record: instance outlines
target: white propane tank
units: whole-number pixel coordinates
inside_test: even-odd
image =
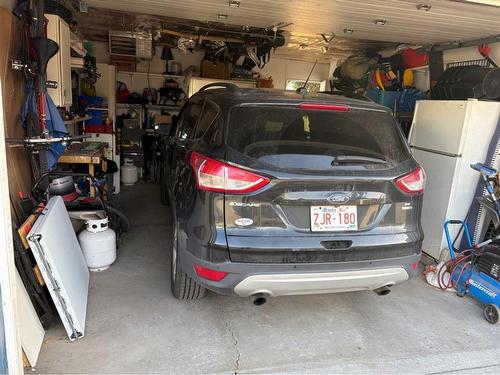
[[[133,164],[133,160],[127,158],[127,159],[124,160],[124,164],[121,168],[121,180],[124,185],[131,185],[135,184],[138,180],[138,168]]]
[[[97,218],[90,218],[86,220],[86,229],[81,232],[78,237],[82,251],[88,267],[90,271],[102,271],[108,268],[116,259],[116,235],[114,231],[108,227],[108,219],[107,217],[103,219]]]

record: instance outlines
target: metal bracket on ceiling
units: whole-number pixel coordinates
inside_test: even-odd
[[[330,44],[332,42],[336,35],[333,33],[329,35],[332,35],[328,38],[327,38],[326,34],[322,33],[319,35],[321,35],[324,41],[328,44]]]

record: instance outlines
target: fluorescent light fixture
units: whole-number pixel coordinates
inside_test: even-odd
[[[240,5],[240,1],[238,0],[228,0],[228,4],[231,8],[231,6],[239,7]]]
[[[343,32],[346,34],[353,34],[354,32],[354,30],[349,28],[345,28],[344,30],[343,28]]]
[[[226,14],[220,14],[220,13],[216,16],[218,16],[218,19],[227,19],[228,17],[228,15]]]
[[[376,19],[373,21],[375,25],[384,25],[388,22],[386,20],[382,19]]]

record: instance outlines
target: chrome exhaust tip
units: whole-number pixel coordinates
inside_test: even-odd
[[[384,286],[373,290],[377,295],[382,296],[388,295],[391,291],[391,290],[388,286]]]
[[[264,305],[267,301],[267,296],[263,294],[258,294],[254,296],[254,299],[253,304],[256,306],[260,306]]]

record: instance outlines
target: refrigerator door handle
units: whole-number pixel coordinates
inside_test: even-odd
[[[434,153],[446,156],[453,157],[459,157],[463,156],[461,154],[457,154],[445,152],[437,150],[425,148],[413,145],[410,145],[410,148],[422,151]]]

